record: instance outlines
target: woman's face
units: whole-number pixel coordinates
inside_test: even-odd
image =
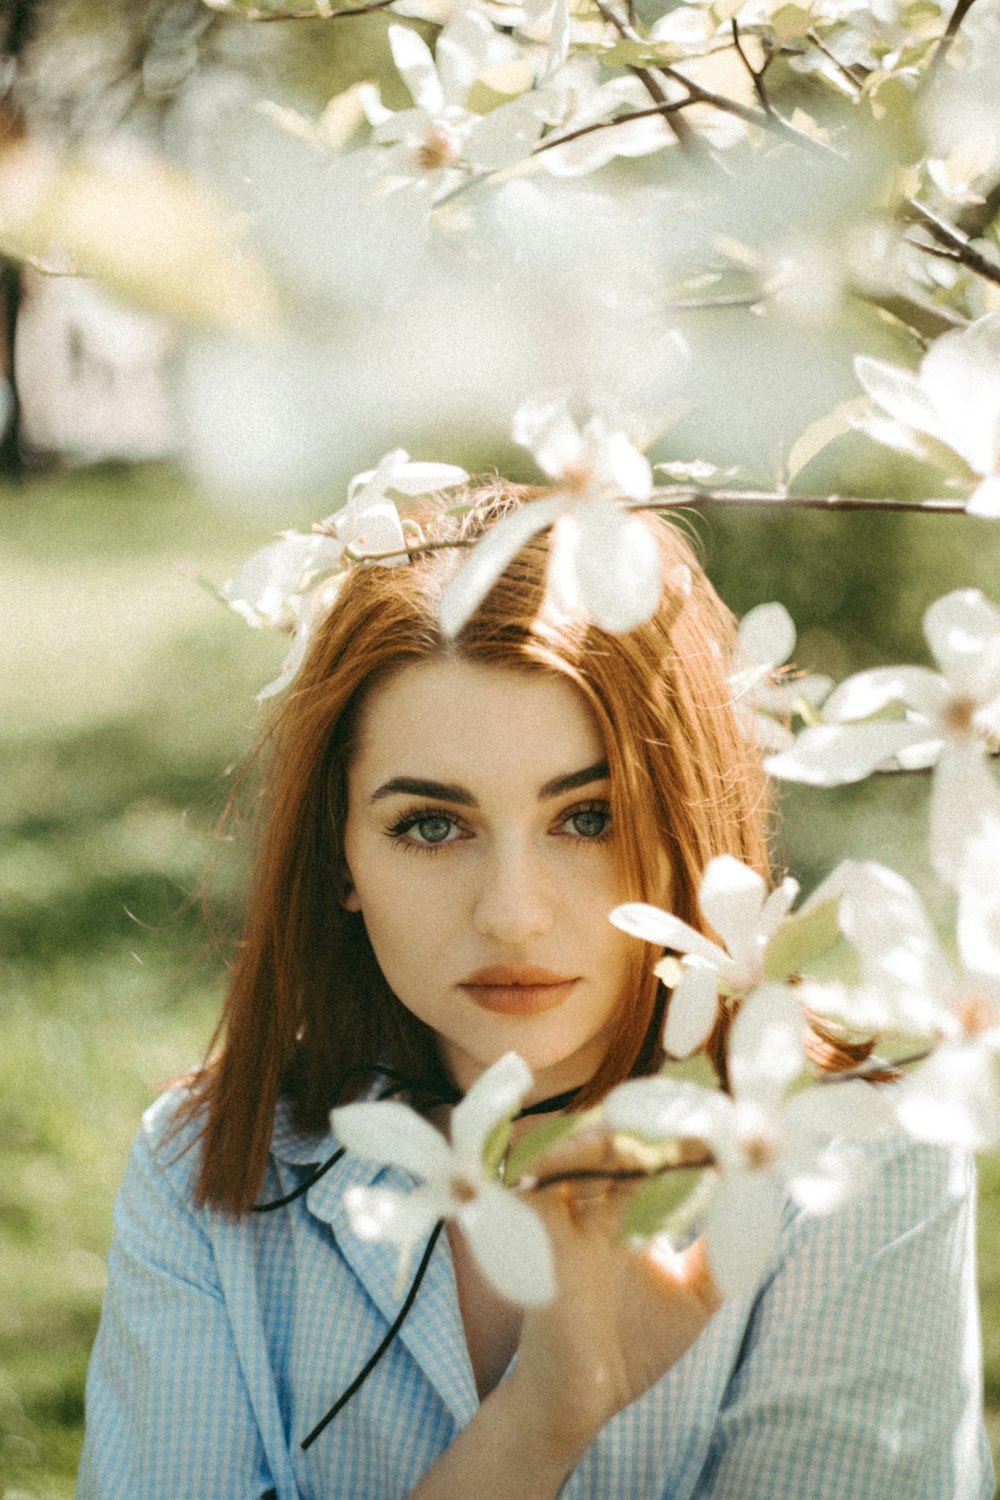
[[[606,1052],[614,1013],[626,985],[630,940],[609,923],[608,914],[619,900],[604,745],[584,698],[570,683],[554,675],[528,674],[458,662],[436,662],[403,668],[372,690],[360,715],[358,745],[349,769],[345,850],[351,887],[343,904],[362,915],[378,964],[399,1001],[436,1032],[444,1061],[459,1088],[467,1089],[480,1072],[509,1050],[519,1051],[536,1075],[536,1098],[579,1084],[591,1077]]]

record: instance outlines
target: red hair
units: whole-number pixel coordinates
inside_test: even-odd
[[[361,917],[342,908],[346,775],[359,708],[372,685],[389,672],[438,657],[560,675],[573,683],[588,702],[606,746],[622,888],[630,898],[668,907],[692,925],[703,927],[696,894],[710,858],[726,852],[766,872],[768,812],[763,773],[735,720],[726,673],[734,642],[734,625],[676,526],[650,515],[663,562],[664,594],[653,619],[625,636],[612,636],[587,623],[557,615],[544,604],[548,541],[541,535],[526,545],[454,641],[443,638],[437,622],[441,593],[464,555],[458,547],[420,553],[403,567],[353,567],[332,610],[317,628],[308,655],[268,734],[271,760],[262,799],[262,823],[244,930],[211,1058],[195,1077],[182,1116],[202,1118],[198,1200],[240,1215],[254,1203],[265,1171],[277,1098],[288,1095],[299,1129],[322,1130],[330,1107],[364,1088],[379,1063],[447,1089],[431,1032],[395,999],[375,961]],[[580,1100],[593,1099],[630,1074],[655,1068],[658,1052],[659,991],[649,946],[635,941],[634,974],[608,1054]],[[471,508],[449,539],[469,543],[529,493],[499,482],[465,496]],[[709,1047],[718,1062],[723,1058],[724,1016]]]

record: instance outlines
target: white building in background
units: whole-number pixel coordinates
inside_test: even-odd
[[[165,373],[171,347],[171,331],[159,320],[124,306],[89,278],[43,276],[27,269],[15,343],[15,369],[21,408],[21,437],[24,450],[82,462],[110,459],[143,460],[164,457],[176,450],[176,429]]]

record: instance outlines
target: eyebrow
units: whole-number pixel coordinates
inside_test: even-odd
[[[469,791],[458,785],[439,782],[420,777],[398,776],[383,783],[371,794],[371,803],[394,794],[405,794],[428,797],[472,808],[477,805],[476,800]],[[547,782],[539,789],[538,801],[549,800],[565,793],[608,778],[607,761],[601,760],[579,770],[556,777]]]

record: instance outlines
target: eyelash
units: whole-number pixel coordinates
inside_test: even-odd
[[[452,811],[434,806],[425,806],[408,810],[385,830],[395,846],[407,852],[435,855],[473,835]],[[564,824],[573,818],[588,813],[601,813],[608,819],[602,833],[591,836],[581,835],[563,835],[571,845],[590,846],[607,844],[612,835],[610,807],[606,800],[593,800],[572,806],[559,815],[556,823]],[[423,822],[443,818],[455,827],[466,830],[462,836],[430,842],[424,842],[409,837],[410,830]]]

